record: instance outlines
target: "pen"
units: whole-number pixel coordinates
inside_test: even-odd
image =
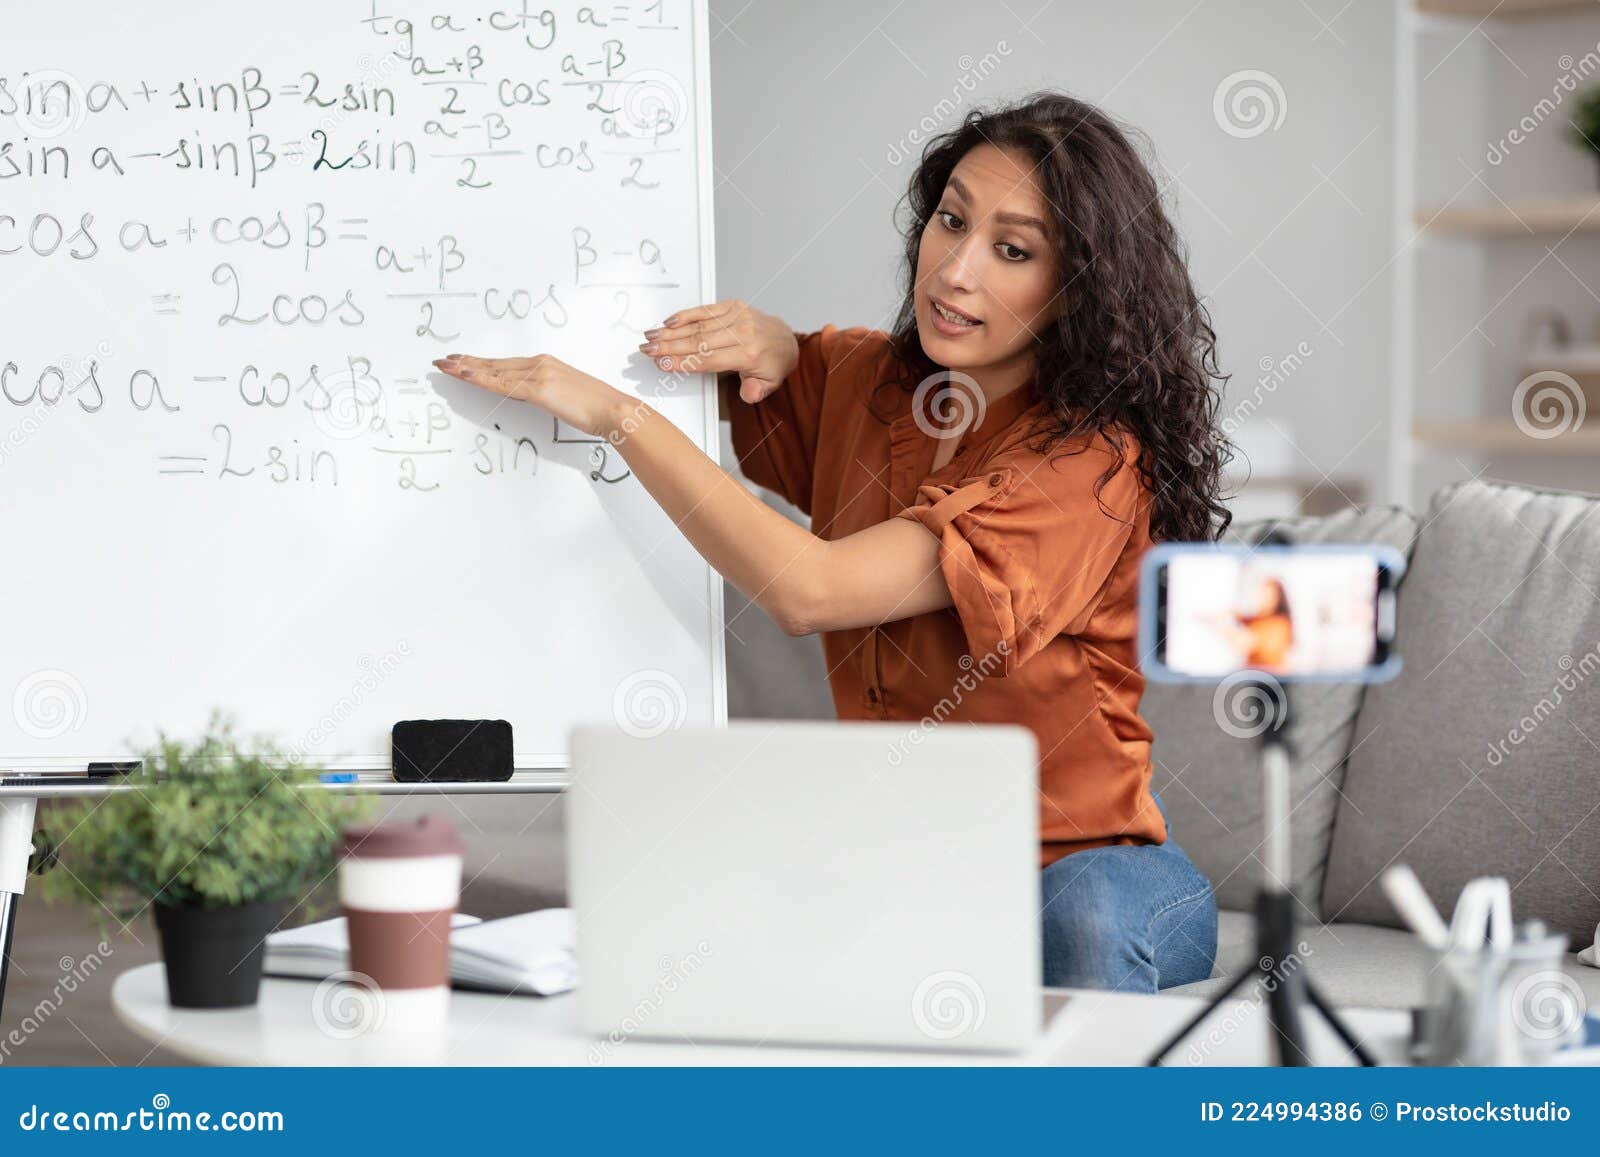
[[[322,783],[333,784],[350,784],[358,781],[358,774],[351,772],[325,772],[320,774],[319,778]]]
[[[1399,864],[1390,868],[1382,877],[1382,886],[1391,901],[1410,927],[1431,949],[1444,950],[1451,945],[1451,934],[1438,912],[1429,899],[1414,871],[1407,865]]]

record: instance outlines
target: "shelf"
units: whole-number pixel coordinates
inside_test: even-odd
[[[1580,380],[1580,389],[1584,379],[1600,379],[1600,343],[1586,341],[1570,346],[1539,345],[1525,350],[1520,357],[1525,370],[1554,371],[1564,373]]]
[[[1600,8],[1596,0],[1417,0],[1415,7],[1417,12],[1424,15],[1484,19],[1510,19],[1531,17],[1586,7]]]
[[[1417,210],[1413,218],[1418,228],[1430,232],[1484,237],[1507,236],[1532,236],[1549,233],[1600,232],[1600,196],[1577,196],[1573,197],[1515,201],[1510,203],[1447,207]]]
[[[1412,429],[1413,438],[1420,444],[1441,449],[1466,449],[1527,456],[1568,455],[1600,455],[1600,422],[1545,439],[1536,438],[1525,433],[1510,421],[1499,419],[1478,419],[1449,422],[1417,422]]]
[[[1308,491],[1325,485],[1360,486],[1360,481],[1353,479],[1324,478],[1315,474],[1288,474],[1258,473],[1248,477],[1225,469],[1224,480],[1228,486],[1268,489],[1291,489],[1301,491]]]
[[[1226,472],[1223,483],[1225,500],[1257,496],[1264,492],[1289,492],[1296,496],[1295,513],[1302,515],[1324,515],[1333,513],[1350,505],[1359,505],[1366,501],[1366,487],[1361,481],[1349,478],[1326,478],[1311,474],[1259,474],[1246,478]]]

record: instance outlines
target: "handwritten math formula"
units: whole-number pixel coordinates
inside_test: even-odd
[[[432,373],[429,361],[452,350],[506,357],[549,351],[595,374],[669,400],[680,383],[663,381],[631,354],[642,330],[700,295],[703,246],[688,0],[590,5],[502,1],[411,6],[403,0],[300,0],[267,8],[239,4],[89,5],[94,45],[85,46],[75,8],[0,48],[0,392],[0,463],[46,444],[65,454],[99,423],[114,422],[118,455],[132,454],[166,484],[341,491],[379,486],[419,497],[490,484],[536,488],[552,463],[578,470],[602,488],[629,477],[615,453],[522,404],[482,395]],[[169,46],[161,51],[118,52],[120,35]],[[170,25],[152,41],[149,22]]]

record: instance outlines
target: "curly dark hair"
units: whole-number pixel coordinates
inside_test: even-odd
[[[1153,499],[1150,532],[1153,539],[1197,541],[1219,538],[1233,517],[1220,500],[1222,468],[1234,455],[1216,418],[1227,376],[1219,373],[1211,317],[1195,292],[1175,228],[1164,210],[1157,184],[1126,132],[1093,105],[1057,92],[1039,92],[1004,108],[969,111],[958,128],[932,139],[924,149],[906,195],[904,296],[891,333],[891,347],[909,376],[882,384],[907,388],[941,369],[923,350],[918,336],[914,291],[920,241],[956,164],[971,148],[986,143],[1023,152],[1034,160],[1036,178],[1049,205],[1066,308],[1038,337],[1035,383],[1051,412],[1038,448],[1047,453],[1065,439],[1098,431],[1125,453],[1124,429],[1140,443],[1138,468]],[[1096,484],[1096,496],[1121,465],[1114,463]]]

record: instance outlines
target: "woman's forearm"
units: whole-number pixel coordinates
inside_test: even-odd
[[[811,608],[817,606],[828,543],[766,505],[711,459],[669,420],[644,402],[622,395],[609,438],[632,472],[707,562],[744,594],[759,605],[789,634],[803,634],[815,629]]]
[[[710,565],[766,611],[790,635],[875,625],[950,605],[953,600],[940,571],[938,540],[919,525],[895,517],[835,541],[822,539],[763,504],[650,405],[549,355],[497,360],[453,354],[434,363],[442,372],[513,398],[538,404],[580,431],[603,438],[618,450],[634,475]]]

